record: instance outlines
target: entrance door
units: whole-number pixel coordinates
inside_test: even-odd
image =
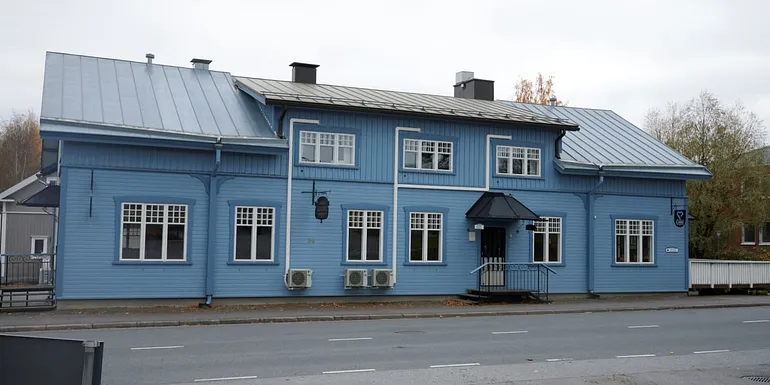
[[[486,227],[481,232],[481,240],[480,244],[481,250],[481,264],[490,263],[504,263],[506,254],[506,232],[505,228],[499,227]],[[480,271],[481,286],[505,286],[505,265],[490,265]]]

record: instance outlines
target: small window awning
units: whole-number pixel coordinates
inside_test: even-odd
[[[21,204],[25,206],[32,207],[59,207],[60,193],[60,185],[49,185],[42,190],[26,199]]]
[[[477,220],[536,220],[540,217],[512,196],[497,192],[485,192],[466,213],[466,218]]]

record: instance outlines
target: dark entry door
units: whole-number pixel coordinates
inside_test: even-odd
[[[481,240],[480,244],[481,250],[481,264],[490,263],[500,263],[498,264],[492,264],[482,269],[480,278],[481,280],[481,286],[505,286],[505,265],[504,265],[506,253],[506,232],[505,228],[499,227],[486,227],[481,232]]]

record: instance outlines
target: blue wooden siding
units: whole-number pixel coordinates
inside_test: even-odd
[[[599,293],[628,292],[677,292],[686,291],[686,227],[679,228],[675,226],[671,213],[670,200],[665,198],[650,198],[615,196],[606,195],[596,198],[595,213],[596,217],[595,224],[595,290]],[[656,218],[654,226],[654,265],[626,266],[614,265],[614,227],[613,218]],[[678,253],[666,253],[666,248],[678,248]]]
[[[206,193],[200,181],[187,175],[179,175],[99,170],[94,170],[93,187],[93,199],[89,214],[91,175],[90,170],[76,169],[65,169],[66,180],[62,196],[66,197],[63,208],[67,215],[62,216],[60,224],[61,240],[58,264],[62,270],[57,285],[57,296],[62,299],[139,298],[159,298],[202,297],[205,278],[207,215]],[[115,198],[127,195],[193,200],[194,204],[187,209],[191,212],[189,238],[187,242],[189,264],[181,265],[133,265],[115,264],[117,224],[116,218],[117,212]]]

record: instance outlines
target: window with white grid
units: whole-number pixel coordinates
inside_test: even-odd
[[[536,148],[530,148],[498,145],[496,148],[497,170],[497,174],[506,175],[536,176],[540,176],[540,149]]]
[[[348,210],[348,219],[347,254],[346,258],[348,262],[381,262],[383,251],[383,211],[357,210]]]
[[[273,261],[274,257],[274,235],[275,211],[273,207],[263,207],[235,206],[234,253],[234,261]]]
[[[322,164],[335,165],[343,165],[350,166],[354,165],[355,149],[355,135],[351,134],[346,134],[322,132],[300,131],[300,163]]]
[[[403,149],[403,169],[445,171],[452,171],[453,165],[452,157],[453,155],[453,142],[412,139],[405,139]]]
[[[543,217],[538,221],[534,221],[535,227],[533,234],[533,261],[537,263],[562,263],[562,218],[558,217]]]
[[[615,262],[618,264],[650,264],[654,263],[654,221],[648,220],[616,219],[615,224]]]
[[[170,204],[122,203],[121,230],[120,260],[133,261],[185,261],[186,254],[187,205]]]
[[[409,258],[411,262],[442,262],[443,217],[443,213],[429,213],[411,212],[410,217]]]

